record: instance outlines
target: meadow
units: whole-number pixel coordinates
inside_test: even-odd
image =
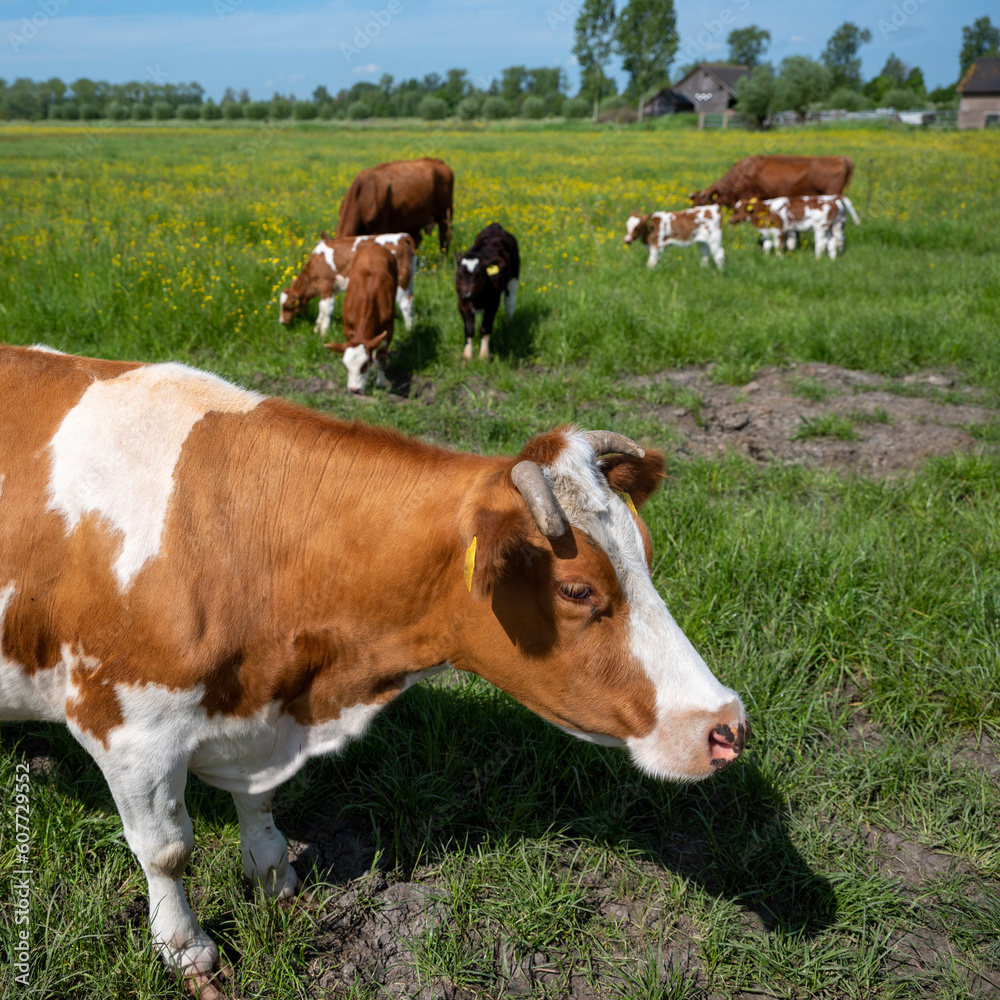
[[[932,370],[994,410],[1000,402],[1000,135],[825,128],[759,135],[627,128],[375,129],[291,125],[280,128],[98,128],[11,126],[0,129],[0,339],[104,357],[184,361],[340,416],[382,423],[454,448],[515,452],[532,434],[569,421],[623,432],[668,454],[667,480],[644,512],[654,543],[653,582],[714,673],[743,695],[754,734],[740,762],[703,785],[666,786],[641,777],[618,752],[571,741],[480,680],[448,676],[406,692],[343,757],[314,761],[277,793],[275,813],[317,901],[282,909],[242,887],[235,811],[228,796],[191,779],[187,793],[197,841],[186,884],[195,909],[235,970],[231,996],[281,998],[342,996],[716,998],[753,997],[1000,997],[1000,466],[995,423],[976,432],[982,446],[879,479],[740,457],[690,458],[653,409],[699,402],[656,374],[701,365],[716,383],[743,388],[764,365],[833,364],[894,380]],[[494,329],[492,362],[463,365],[452,267],[425,238],[416,283],[416,324],[410,334],[397,322],[389,373],[394,390],[349,400],[342,367],[330,359],[308,318],[279,327],[277,297],[335,216],[355,171],[376,161],[439,155],[455,169],[456,246],[496,219],[518,236],[523,263],[517,314]],[[2,726],[0,937],[9,955],[14,945],[14,764],[31,761],[31,984],[15,984],[10,964],[0,968],[0,998],[182,997],[184,992],[150,956],[144,882],[101,774],[63,728],[35,723]],[[694,247],[665,253],[651,274],[643,250],[621,246],[628,213],[678,207],[740,157],[755,152],[847,153],[857,166],[850,192],[863,224],[847,228],[848,253],[833,263],[800,251],[779,261],[762,256],[747,226],[725,229],[726,270],[701,269]]]

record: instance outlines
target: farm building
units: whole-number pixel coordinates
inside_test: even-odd
[[[695,109],[693,101],[688,96],[670,88],[664,88],[645,102],[643,106],[643,118],[649,118],[682,112],[693,112]]]
[[[678,95],[691,103],[691,107],[675,107],[674,111],[693,110],[699,113],[699,126],[703,126],[705,113],[723,112],[723,128],[727,125],[736,101],[736,84],[742,78],[750,73],[749,67],[743,66],[704,63],[694,68],[669,90],[662,91],[648,101],[643,112],[653,115],[671,112],[665,110],[645,112],[646,108],[658,101],[665,105],[669,100],[668,95]]]
[[[993,126],[1000,126],[1000,57],[983,57],[974,61],[956,88],[961,96],[957,125],[958,129],[969,129]]]

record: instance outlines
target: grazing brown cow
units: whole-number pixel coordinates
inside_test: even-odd
[[[723,177],[702,191],[695,191],[688,195],[694,206],[717,204],[733,208],[739,200],[747,201],[751,198],[766,199],[784,196],[842,194],[849,184],[853,170],[853,162],[846,156],[820,156],[759,155],[745,158],[735,163]]]
[[[452,235],[453,188],[454,178],[450,167],[438,158],[423,158],[385,163],[360,171],[354,179],[341,204],[336,236],[343,237],[403,231],[409,233],[418,248],[423,232],[430,233],[437,223],[441,252],[447,254]]]
[[[348,373],[348,390],[362,395],[373,358],[376,366],[376,381],[381,388],[388,385],[384,370],[392,337],[395,312],[394,299],[398,283],[396,260],[388,249],[374,241],[362,242],[354,257],[350,278],[343,304],[343,326],[346,343],[330,343],[325,347],[340,354]]]
[[[303,268],[290,285],[281,292],[279,300],[280,322],[286,326],[303,310],[312,298],[320,297],[319,311],[313,330],[325,336],[329,329],[337,292],[345,291],[348,285],[355,252],[363,242],[373,240],[387,248],[397,260],[398,280],[396,299],[407,330],[412,330],[413,316],[414,278],[416,267],[416,253],[413,241],[408,233],[389,233],[372,236],[350,237],[332,240],[324,230],[321,242],[316,245]]]
[[[189,907],[182,880],[195,840],[184,797],[188,770],[232,794],[239,819],[243,872],[273,897],[291,898],[301,884],[271,813],[274,792],[312,757],[335,752],[362,735],[377,712],[415,682],[451,666],[483,676],[553,724],[579,738],[625,748],[643,773],[662,779],[700,781],[737,759],[748,734],[738,695],[717,680],[671,616],[650,577],[651,536],[638,511],[662,480],[663,457],[611,432],[564,428],[536,437],[516,456],[452,453],[384,428],[342,422],[176,363],[141,365],[0,345],[0,678],[0,719],[64,721],[105,775],[131,847],[147,876],[152,941],[168,965],[206,1000],[217,1000],[218,949]]]

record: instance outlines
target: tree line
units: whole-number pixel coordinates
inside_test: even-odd
[[[464,68],[397,82],[387,73],[377,83],[359,82],[334,94],[319,85],[308,100],[276,92],[269,101],[252,101],[247,91],[228,88],[219,103],[207,98],[198,83],[174,85],[151,80],[116,84],[82,78],[67,84],[55,77],[42,83],[21,77],[9,84],[0,78],[0,116],[9,119],[290,119],[348,119],[416,117],[432,120],[450,117],[499,119],[515,116],[536,120],[553,114],[576,119],[634,105],[641,120],[644,100],[671,81],[671,69],[679,44],[673,0],[629,0],[617,11],[614,0],[563,0],[549,16],[561,21],[575,14],[573,52],[581,69],[578,94],[569,96],[567,75],[560,67],[511,66],[493,80],[473,80]],[[927,92],[922,71],[891,54],[880,72],[868,81],[862,80],[860,50],[873,39],[871,30],[846,21],[831,35],[819,59],[796,55],[786,57],[777,68],[764,58],[772,36],[757,25],[731,29],[727,37],[729,63],[750,68],[751,72],[737,83],[738,108],[751,124],[762,125],[776,112],[790,110],[804,117],[809,110],[822,107],[856,110],[877,106],[909,107],[955,100],[954,85]],[[959,79],[976,58],[1000,54],[1000,30],[983,16],[962,29]],[[612,55],[620,56],[629,83],[622,95],[608,70]],[[672,77],[676,83],[696,64],[682,65]],[[882,33],[894,31],[892,22],[884,22]]]

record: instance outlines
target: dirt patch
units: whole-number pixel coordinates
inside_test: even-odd
[[[981,391],[963,385],[955,374],[928,371],[896,379],[824,364],[802,364],[784,368],[763,368],[743,387],[713,382],[713,366],[662,371],[654,375],[622,377],[621,385],[632,391],[616,400],[622,411],[633,411],[662,425],[677,454],[713,457],[733,450],[761,463],[798,464],[877,477],[892,477],[909,471],[929,457],[976,451],[995,439],[1000,411],[985,403]],[[309,378],[286,376],[274,380],[259,374],[252,383],[267,392],[313,396],[346,395],[341,371],[334,365],[323,365]],[[385,397],[395,404],[431,405],[436,399],[435,383],[426,377],[390,372],[394,388]],[[469,373],[469,400],[506,395],[490,387],[486,380]],[[359,409],[373,397],[358,398]]]
[[[760,462],[798,464],[886,477],[910,470],[926,458],[976,450],[983,443],[968,430],[988,426],[997,419],[998,410],[979,404],[974,391],[961,387],[953,376],[931,372],[898,380],[829,365],[805,364],[784,369],[762,368],[751,382],[741,387],[714,384],[710,368],[685,369],[629,380],[637,387],[661,385],[673,399],[661,404],[647,404],[646,412],[680,435],[679,453],[715,456],[732,449]]]

